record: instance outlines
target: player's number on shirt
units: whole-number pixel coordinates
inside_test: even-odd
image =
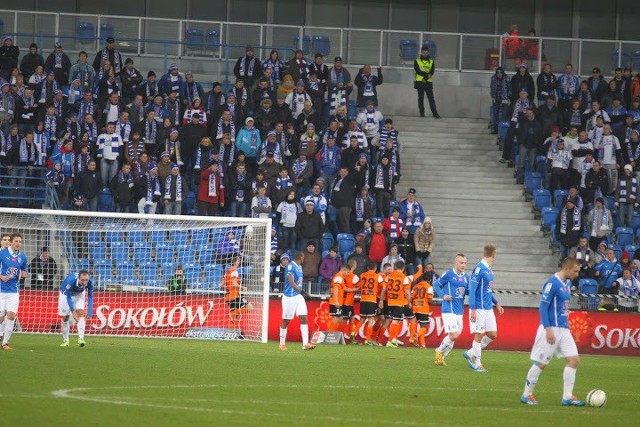
[[[425,288],[417,288],[415,292],[415,298],[418,299],[424,299],[427,295],[427,289]]]
[[[402,287],[402,281],[400,280],[394,280],[392,279],[388,281],[387,288],[389,292],[388,297],[388,299],[393,300],[394,300],[398,299],[400,290]]]
[[[361,294],[368,295],[374,295],[375,283],[375,278],[368,278],[364,283],[362,287],[361,288]]]

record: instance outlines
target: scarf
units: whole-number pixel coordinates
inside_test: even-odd
[[[584,111],[590,108],[592,101],[592,96],[590,92],[591,91],[581,91],[579,94],[580,97],[581,107]]]
[[[217,197],[217,184],[220,180],[220,176],[218,172],[212,172],[209,176],[209,181],[208,196],[211,197]],[[219,186],[222,187],[222,185]]]
[[[98,132],[96,123],[95,122],[90,125],[85,122],[82,127],[82,132],[86,132],[88,135],[92,146],[95,145],[98,136]]]
[[[236,191],[236,197],[235,197],[237,202],[244,202],[244,190],[242,187],[238,187]],[[236,173],[236,181],[239,183],[244,184],[245,181],[247,176],[246,173]]]
[[[169,174],[166,179],[165,186],[165,194],[164,198],[171,200],[171,187],[172,181],[175,182],[175,186],[176,190],[175,195],[175,202],[182,202],[182,178],[180,174],[176,175],[173,181],[174,176],[171,174]]]
[[[361,77],[364,83],[364,85],[363,96],[368,97],[372,97],[376,94],[374,94],[373,75],[368,75],[361,74]]]
[[[55,138],[57,134],[57,119],[54,114],[52,117],[51,115],[47,114],[44,119],[44,130],[49,134],[51,139],[55,139]]]
[[[609,217],[607,214],[608,212],[606,208],[600,209],[594,208],[593,214],[592,225],[592,231],[591,236],[596,237],[599,231],[603,228],[606,230],[610,228],[609,221]]]
[[[32,108],[35,104],[35,100],[33,96],[32,96],[28,98],[23,93],[21,96],[21,98],[23,102],[26,109],[28,109]]]
[[[387,140],[391,139],[393,143],[393,149],[396,150],[398,149],[398,133],[394,128],[388,132],[386,128],[382,128],[380,132],[380,151],[384,150]]]
[[[309,66],[305,59],[303,58],[301,59],[296,59],[295,62],[298,68],[298,71],[301,79],[306,80],[307,80],[309,70]]]
[[[615,153],[614,138],[613,134],[607,135],[600,134],[600,138],[598,138],[598,158],[604,165],[603,161],[605,157],[605,150],[610,151],[614,161],[615,161]]]
[[[636,145],[635,150],[632,145],[634,144],[633,142],[629,142],[627,145],[627,151],[629,158],[630,161],[637,161],[640,157],[640,143],[636,142]]]
[[[129,141],[127,144],[127,150],[129,158],[131,162],[137,162],[140,156],[144,150],[144,144],[142,141],[138,140],[139,141]],[[135,146],[134,148],[134,144],[135,142]]]
[[[574,207],[573,210],[573,218],[571,231],[579,231],[581,227],[580,226],[580,221],[581,217],[580,210]],[[568,210],[565,205],[562,210],[561,215],[561,221],[560,234],[567,234]]]
[[[293,186],[292,180],[289,177],[285,178],[277,177],[276,182],[275,188],[282,191],[287,190],[288,188]]]
[[[302,109],[306,101],[311,99],[306,92],[299,93],[295,90],[292,94],[292,99],[291,110],[295,119],[300,113],[297,108]]]
[[[35,163],[36,158],[35,156],[36,152],[36,148],[32,144],[28,144],[24,138],[20,140],[19,153],[19,159],[20,163],[31,163],[31,164]]]
[[[401,232],[404,227],[404,221],[400,218],[396,219],[392,217],[390,217],[390,232],[389,237],[392,239],[396,239],[399,237]]]
[[[61,52],[55,52],[54,54],[55,64],[55,68],[62,68],[63,53]]]
[[[154,120],[147,120],[149,119],[145,120],[145,143],[150,144],[155,144],[157,133],[157,122]]]
[[[262,208],[270,207],[269,206],[269,201],[270,203],[269,197],[256,195],[255,198],[257,203],[257,207]],[[252,213],[252,218],[257,218],[261,217],[262,213],[255,213],[256,212]]]
[[[347,105],[346,93],[344,89],[338,89],[337,86],[331,91],[330,102],[330,115],[335,115],[338,107],[345,106]]]
[[[636,199],[637,189],[637,182],[635,176],[630,177],[622,176],[619,182],[619,203],[634,203]],[[629,177],[631,182],[630,189],[628,189]]]
[[[80,103],[78,110],[79,110],[79,116],[83,121],[87,114],[94,116],[94,110],[95,106],[92,100],[89,101],[83,100]]]
[[[246,87],[241,89],[235,88],[234,86],[233,91],[237,99],[241,100],[241,105],[246,105],[246,103],[248,99],[248,92]],[[235,109],[233,112],[235,118]],[[234,105],[236,104],[231,104]]]
[[[293,172],[295,179],[300,178],[301,175],[305,170],[307,166],[308,161],[306,160],[302,161],[298,159],[293,163],[292,168],[292,172]]]
[[[386,191],[392,191],[393,178],[394,172],[392,167],[390,166],[386,168],[381,164],[376,167],[375,183],[374,188]]]
[[[181,122],[180,111],[180,107],[178,101],[171,101],[167,98],[165,101],[164,108],[168,111],[170,119],[171,117],[173,126],[180,126]]]
[[[202,152],[205,148],[206,149],[210,152],[212,147],[203,147],[199,145],[196,151],[196,157],[194,167],[194,169],[201,169]]]
[[[560,97],[562,99],[570,99],[572,95],[578,90],[577,83],[577,78],[572,75],[563,74],[559,79]]]
[[[124,142],[129,140],[129,138],[131,130],[131,126],[130,122],[128,122],[122,123],[119,119],[116,124],[116,128],[119,132]]]
[[[355,205],[355,211],[356,221],[364,221],[364,200],[360,195],[356,198]]]
[[[175,159],[178,160],[178,156],[179,156],[178,150],[179,140],[172,141],[170,138],[167,138],[165,145],[165,151],[170,153],[170,154],[173,158],[175,155]]]
[[[83,171],[86,170],[88,164],[91,159],[91,155],[89,153],[85,154],[78,154],[76,157],[76,170],[78,174]]]
[[[530,103],[528,99],[522,100],[523,99],[518,99],[515,104],[512,116],[512,121],[514,118],[517,122],[519,115],[524,115],[525,113],[529,108],[530,107]]]
[[[246,65],[246,57],[240,61],[239,76],[244,76],[253,77],[254,72],[254,68],[256,64],[256,58],[252,57],[249,62],[249,64],[247,70],[245,70]]]
[[[221,140],[225,132],[225,125],[223,119],[224,118],[220,118],[218,122],[217,130],[216,135],[216,139]],[[229,125],[230,130],[229,132],[231,136],[231,140],[234,141],[235,139],[236,131],[235,126],[235,122],[232,120],[230,120]]]
[[[200,91],[199,93],[198,86],[195,81],[194,82],[186,84],[186,93],[188,102],[190,105],[193,103],[193,99],[196,98],[201,98]]]
[[[101,55],[101,59],[103,63],[106,62],[111,62],[112,65],[115,72],[118,73],[121,71],[120,57],[114,49],[113,52],[113,61],[110,60],[109,55],[109,51],[106,47],[102,51]]]
[[[589,162],[585,160],[582,164],[581,173],[581,188],[586,188],[586,184],[585,182],[586,176],[589,170],[591,170],[593,166],[593,161]]]
[[[145,86],[146,98],[154,97],[158,95],[157,84],[156,80],[152,82],[147,80],[147,84]]]
[[[126,181],[130,186],[133,182],[133,177],[131,173],[130,173],[126,175],[121,171],[118,172],[118,183],[121,184],[125,183]]]
[[[219,161],[221,164],[221,170],[225,170],[226,166],[230,166],[233,161],[235,157],[235,144],[232,143],[228,144],[220,144],[219,151]]]
[[[80,87],[83,89],[90,89],[91,83],[89,78],[90,76],[89,69],[89,65],[86,63],[76,63],[80,66],[74,67],[75,69],[73,75],[68,79],[72,82],[77,79],[80,81]]]
[[[336,146],[332,148],[326,146],[322,148],[321,163],[320,167],[327,172],[326,168],[329,168],[331,170],[337,168],[337,164],[338,156],[337,157],[338,150]]]
[[[147,172],[147,190],[146,199],[147,203],[153,202],[154,196],[161,196],[160,180],[158,176],[154,176],[149,172]]]
[[[207,101],[207,112],[210,117],[214,117],[215,108],[223,105],[227,101],[222,93],[216,94],[212,91],[208,94]],[[216,101],[216,99],[216,95],[220,95],[218,96]]]
[[[40,102],[44,102],[52,98],[54,93],[58,90],[58,86],[56,80],[51,81],[51,82],[46,79],[41,82]]]
[[[570,125],[581,126],[581,111],[579,110],[571,110],[571,116],[569,121]]]
[[[33,144],[36,148],[38,154],[39,154],[35,161],[35,165],[40,166],[44,164],[47,153],[47,150],[49,146],[49,142],[48,135],[44,132],[34,132],[34,140]]]
[[[9,93],[5,94],[0,91],[0,112],[5,112],[9,115],[10,115],[14,114],[15,108],[15,100],[13,96]]]
[[[272,76],[271,78],[272,82],[272,86],[278,82],[282,80],[282,70],[284,66],[283,62],[278,59],[274,61],[271,58],[263,64],[263,69],[271,68],[272,72]]]

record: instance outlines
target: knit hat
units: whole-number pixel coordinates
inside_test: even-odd
[[[150,162],[148,166],[149,171],[150,170],[157,169],[158,166],[157,165],[155,162]]]
[[[301,79],[299,79],[296,85],[298,87],[304,87],[305,85],[304,81]]]
[[[163,153],[162,151],[161,158],[164,157],[171,157],[170,153],[168,151],[164,151]]]
[[[251,117],[247,117],[245,120],[245,124],[248,124],[249,121],[254,122],[254,119]]]
[[[627,170],[631,172],[632,170],[633,172],[633,168],[630,164],[626,164],[624,167],[624,170],[627,171]]]
[[[178,67],[176,63],[172,63],[169,68],[169,71],[178,70]]]
[[[171,166],[172,171],[174,169],[178,169],[179,167],[176,163],[172,163]]]
[[[54,45],[54,48],[62,48],[62,44],[60,42],[56,42]]]

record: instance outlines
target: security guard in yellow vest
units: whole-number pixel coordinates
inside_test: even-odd
[[[428,46],[423,46],[421,50],[421,56],[414,61],[415,80],[414,87],[418,93],[418,105],[420,113],[420,117],[425,117],[424,96],[426,91],[426,93],[430,108],[434,118],[439,119],[440,115],[438,114],[433,93],[433,88],[432,77],[435,70],[435,65],[434,61],[429,55],[429,50]]]

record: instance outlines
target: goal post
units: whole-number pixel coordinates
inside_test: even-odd
[[[269,282],[271,219],[129,214],[0,208],[0,232],[5,233],[20,233],[23,237],[22,251],[27,255],[30,271],[20,289],[19,326],[23,333],[57,333],[60,329],[58,302],[61,282],[69,273],[87,270],[94,282],[94,313],[87,323],[87,334],[121,336],[209,339],[240,339],[267,342],[269,306]],[[241,288],[239,301],[231,304],[225,298],[224,276],[237,256],[240,256],[239,273]]]

